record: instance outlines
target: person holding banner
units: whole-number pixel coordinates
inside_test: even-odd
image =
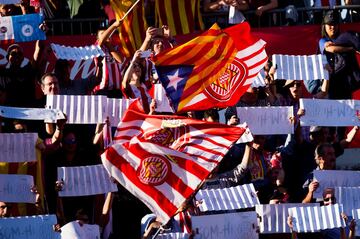
[[[338,228],[334,228],[322,230],[320,232],[321,238],[326,239],[354,239],[355,237],[356,223],[355,219],[352,219],[348,225],[348,216],[343,213],[340,214],[341,218],[344,219],[347,226],[344,228],[342,227]],[[323,192],[323,202],[322,206],[327,206],[336,204],[335,192],[335,188],[326,188]],[[293,217],[289,214],[287,221],[288,226],[289,226],[292,233],[292,239],[297,239],[298,237],[297,232],[294,231],[293,221]],[[337,219],[332,219],[335,220]]]
[[[331,144],[327,143],[323,143],[319,145],[318,145],[315,150],[315,159],[317,166],[316,170],[335,170],[336,164],[336,157],[334,148]],[[313,195],[316,190],[319,186],[319,182],[313,180],[313,175],[311,172],[308,176],[308,178],[305,183],[304,182],[303,188],[307,188],[307,193],[305,197],[302,201],[304,203],[309,203],[313,201]]]

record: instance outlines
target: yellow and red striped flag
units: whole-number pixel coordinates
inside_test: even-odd
[[[120,52],[126,57],[130,57],[141,45],[145,36],[147,25],[144,12],[144,0],[141,0],[134,8],[124,20],[119,28],[120,44]],[[131,6],[134,4],[135,0],[110,0],[111,6],[116,16],[117,20],[122,18]]]
[[[155,22],[156,26],[160,27],[166,24],[170,28],[172,35],[178,35],[187,34],[195,31],[196,30],[203,30],[204,26],[201,15],[200,10],[200,0],[155,0]]]

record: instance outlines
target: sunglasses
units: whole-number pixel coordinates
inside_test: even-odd
[[[1,205],[0,208],[3,209],[10,208],[10,206],[8,205]]]
[[[331,200],[333,203],[335,201],[335,197],[330,197],[322,199],[325,201],[323,202],[327,202]]]

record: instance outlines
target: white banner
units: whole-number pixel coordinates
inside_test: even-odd
[[[322,54],[314,55],[286,55],[274,54],[272,57],[272,63],[278,67],[274,75],[274,79],[295,80],[313,80],[324,79],[328,80],[329,78],[328,71],[324,69],[327,62]]]
[[[99,45],[93,45],[81,47],[73,47],[67,46],[51,43],[51,47],[55,55],[58,59],[75,60],[86,60],[101,56],[105,56],[105,54]]]
[[[314,179],[319,182],[319,186],[318,188],[314,193],[314,197],[317,198],[322,198],[322,194],[324,190],[324,189],[328,188],[345,187],[356,187],[360,186],[360,171],[335,170],[315,170],[313,171],[314,175]]]
[[[293,107],[284,107],[236,107],[238,116],[241,122],[246,122],[252,134],[257,135],[263,135],[286,134],[292,134],[294,131],[294,127],[290,120],[293,115]]]
[[[249,208],[254,207],[260,203],[254,188],[253,184],[245,184],[234,187],[217,189],[211,189],[199,190],[195,196],[196,200],[200,202],[199,208],[201,212],[210,211],[231,210],[245,208]]]
[[[307,233],[310,232],[316,232],[321,230],[328,229],[343,227],[346,225],[340,214],[342,210],[342,206],[338,204],[324,206],[302,207],[296,207],[288,209],[289,213],[293,218],[294,231]]]
[[[162,233],[157,235],[156,239],[189,239],[191,234],[186,233],[182,233],[176,232],[178,233]]]
[[[57,219],[55,215],[39,215],[35,216],[17,217],[4,218],[0,218],[0,238],[9,239],[60,239],[60,233],[54,231],[53,226],[57,223]]]
[[[58,167],[58,180],[63,180],[64,182],[63,189],[59,193],[59,197],[83,196],[90,195],[103,194],[109,192],[113,192],[117,191],[117,187],[115,183],[112,182],[109,175],[103,166],[104,165],[92,165],[94,166],[71,167]]]
[[[343,205],[343,212],[347,215],[351,215],[354,208],[360,208],[360,187],[337,187],[336,186],[335,191],[336,202]]]
[[[33,120],[44,120],[56,122],[57,119],[64,119],[65,117],[63,113],[59,110],[48,109],[34,108],[24,108],[12,107],[0,106],[0,116],[6,118],[16,119]]]
[[[305,109],[305,115],[300,118],[301,125],[306,126],[360,126],[360,121],[357,117],[357,114],[360,114],[360,100],[336,100],[314,99],[300,99],[300,108]]]
[[[31,192],[31,189],[34,185],[34,181],[32,175],[8,174],[0,174],[0,201],[8,202],[21,203],[35,203],[35,194]]]
[[[360,209],[356,208],[358,209],[353,209],[352,212],[352,214],[351,214],[354,220],[355,219],[356,221],[356,228],[355,233],[356,237],[359,237],[360,235]]]
[[[35,150],[36,142],[38,137],[37,133],[0,133],[0,147],[1,151],[0,158],[0,162],[27,162],[36,161],[36,154]]]
[[[257,216],[255,211],[245,212],[231,213],[211,215],[199,216],[192,216],[192,227],[195,232],[194,239],[221,239],[219,238],[228,239],[237,239],[241,238],[252,239],[257,239],[258,235],[256,231],[257,229]]]
[[[95,225],[88,224],[84,224],[80,226],[79,222],[75,221],[68,223],[62,227],[61,228],[61,239],[100,239],[100,230],[99,225],[93,224]]]
[[[156,111],[159,112],[168,112],[175,113],[170,105],[170,102],[167,96],[166,95],[165,90],[162,85],[163,84],[154,84],[154,98],[156,101]]]
[[[259,221],[260,233],[266,234],[269,233],[291,233],[288,225],[287,224],[288,212],[288,208],[297,207],[302,207],[319,206],[319,204],[315,203],[303,204],[289,203],[287,204],[269,204],[263,205],[265,204],[257,205],[255,206],[255,210],[259,217]]]
[[[123,118],[124,114],[128,108],[130,104],[134,101],[136,100],[132,99],[123,99],[111,98],[107,98],[107,112],[106,114],[109,118],[111,125],[111,126],[116,127],[118,127],[117,126],[122,118]]]
[[[48,95],[47,98],[46,107],[50,109],[59,109],[67,115],[67,123],[72,124],[91,124],[104,123],[107,115],[107,100],[106,96],[94,95]]]

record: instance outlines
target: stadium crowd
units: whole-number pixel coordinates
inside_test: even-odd
[[[353,92],[360,88],[360,72],[354,57],[355,52],[360,50],[359,34],[339,31],[340,17],[336,11],[328,11],[322,18],[322,37],[319,41],[320,53],[326,55],[330,80],[302,81],[289,79],[273,80],[276,67],[269,59],[264,68],[265,76],[265,87],[250,87],[241,97],[237,104],[226,109],[224,116],[226,124],[235,126],[240,123],[235,107],[259,106],[293,106],[295,115],[291,118],[296,132],[292,135],[255,135],[252,142],[234,144],[211,176],[202,184],[202,189],[230,187],[253,182],[261,204],[271,204],[295,202],[300,203],[315,202],[313,194],[320,184],[312,179],[313,170],[332,170],[336,168],[336,158],[343,154],[345,149],[350,146],[359,130],[358,125],[347,129],[343,127],[300,126],[299,119],[307,113],[299,105],[299,98],[338,99],[351,99]],[[97,31],[97,43],[107,55],[93,59],[96,69],[93,75],[85,79],[70,80],[71,65],[68,60],[57,59],[52,73],[47,71],[47,62],[52,52],[45,41],[36,41],[33,58],[27,59],[20,44],[13,44],[8,47],[6,56],[7,64],[0,67],[0,106],[42,108],[46,105],[46,95],[106,95],[110,97],[133,99],[140,98],[145,112],[151,115],[158,114],[156,101],[150,97],[148,90],[159,81],[156,69],[148,52],[155,56],[169,47],[175,47],[177,43],[168,26],[150,27],[146,30],[146,36],[140,49],[136,51],[130,60],[126,60],[119,52],[118,47],[111,39],[113,31],[120,27],[122,22],[116,19],[107,1],[84,0],[81,6],[70,0],[69,5],[64,1],[46,0],[44,10],[47,19],[108,17],[110,25]],[[112,233],[103,238],[150,238],[158,229],[163,227],[143,204],[123,187],[118,184],[118,192],[102,195],[60,198],[57,191],[62,190],[62,182],[57,180],[57,167],[81,166],[101,164],[100,156],[104,151],[103,131],[106,123],[96,125],[74,125],[66,123],[66,119],[51,123],[21,120],[0,117],[0,133],[37,132],[39,136],[36,147],[38,158],[37,163],[10,163],[0,162],[0,174],[14,174],[25,168],[34,175],[36,187],[31,190],[37,195],[35,205],[28,205],[0,202],[0,217],[48,214],[56,214],[60,225],[76,220],[86,223],[95,223],[105,228],[111,217],[113,222]],[[278,8],[288,8],[288,25],[296,24],[297,18],[296,8],[308,6],[310,1],[271,1],[204,0],[202,4],[203,12],[235,10],[234,21],[228,23],[235,24],[248,20],[252,24],[256,25],[255,21],[268,21],[267,11]],[[315,234],[281,235],[281,238],[354,238],[355,223],[352,219],[348,229]],[[30,1],[22,0],[20,5],[0,4],[1,17],[33,13],[38,11],[37,7],[30,6]],[[183,116],[211,122],[220,122],[219,109],[211,109],[204,111],[189,112]],[[195,202],[191,201],[181,209],[191,215],[199,214]],[[334,192],[326,190],[322,203],[326,205],[330,202],[335,203]],[[118,86],[104,83],[118,81],[108,72],[120,71],[122,78]],[[170,231],[184,231],[176,220],[168,225]],[[255,11],[257,18],[247,19],[243,13],[249,10]],[[356,1],[346,0],[345,5],[360,4]],[[279,238],[274,235],[260,235],[260,238]],[[329,6],[338,5],[337,1],[328,1]],[[314,7],[320,7],[320,1],[315,1]],[[146,1],[150,6],[155,1]],[[309,19],[318,16],[309,14]],[[46,22],[42,28],[46,30]],[[290,228],[293,223],[289,220]],[[119,66],[124,63],[126,67]],[[349,234],[344,236],[346,230]]]

